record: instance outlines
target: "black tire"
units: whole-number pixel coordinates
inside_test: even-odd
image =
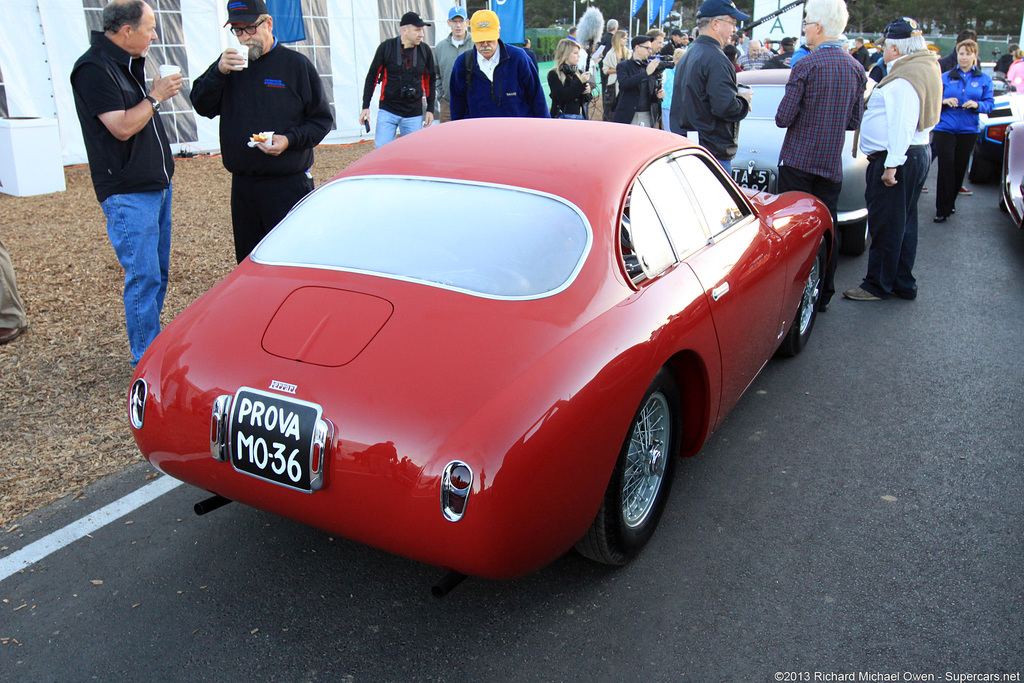
[[[780,355],[790,357],[796,356],[804,347],[811,334],[817,315],[817,305],[821,290],[822,282],[826,267],[827,251],[824,237],[819,246],[816,257],[806,281],[794,320],[778,351]]]
[[[970,182],[980,184],[988,183],[992,181],[995,171],[993,163],[976,153],[973,157],[968,175]]]
[[[839,231],[840,241],[840,252],[845,255],[856,256],[863,254],[867,246],[868,237],[867,218],[855,222],[841,227]]]
[[[669,371],[662,367],[647,390],[634,417],[618,458],[601,506],[588,532],[576,545],[577,552],[590,559],[605,564],[621,566],[637,555],[652,536],[658,524],[671,488],[680,438],[681,404],[678,389]]]

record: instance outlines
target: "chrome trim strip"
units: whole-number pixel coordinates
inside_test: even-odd
[[[841,224],[855,222],[867,217],[869,213],[865,207],[864,209],[860,209],[851,211],[841,211],[837,212],[837,224]]]

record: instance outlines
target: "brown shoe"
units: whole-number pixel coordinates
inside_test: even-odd
[[[857,288],[850,289],[843,292],[843,296],[848,299],[856,301],[880,301],[881,298],[860,287],[855,287]]]
[[[27,330],[27,326],[28,325],[14,328],[0,328],[0,345],[6,344],[15,340],[23,333]]]

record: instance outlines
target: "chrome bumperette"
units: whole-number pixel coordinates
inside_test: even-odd
[[[460,521],[465,513],[468,501],[472,488],[474,477],[472,469],[465,463],[461,461],[453,461],[447,464],[442,475],[440,490],[440,499],[443,516],[449,521],[454,522]]]
[[[227,430],[233,396],[229,395],[221,395],[216,398],[213,404],[211,418],[210,449],[212,457],[220,462],[224,462],[228,460]]]
[[[145,410],[148,394],[148,386],[145,380],[140,378],[135,381],[132,386],[130,392],[128,406],[129,418],[131,426],[137,430],[141,430],[144,424]]]
[[[334,424],[328,419],[318,419],[314,428],[312,448],[310,455],[310,490],[314,492],[322,489],[324,482],[325,465],[334,435]]]

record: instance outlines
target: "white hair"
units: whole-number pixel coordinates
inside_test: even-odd
[[[808,0],[805,5],[805,18],[807,22],[819,24],[825,36],[830,37],[837,37],[845,31],[849,20],[849,13],[845,0]]]
[[[927,43],[923,35],[919,35],[904,39],[886,38],[886,44],[895,46],[900,55],[906,55],[922,51],[927,49]]]
[[[606,26],[607,26],[606,30],[610,33],[614,33],[618,29],[619,23],[617,19],[612,18],[608,20]]]

